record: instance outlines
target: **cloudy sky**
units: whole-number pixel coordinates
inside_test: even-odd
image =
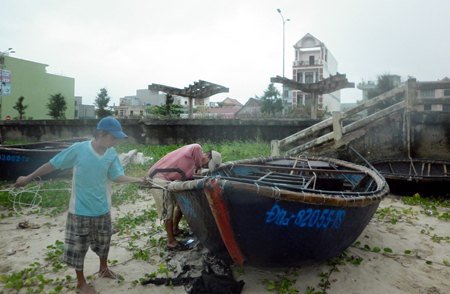
[[[92,104],[100,88],[106,87],[113,103],[118,104],[120,97],[134,95],[137,89],[145,89],[153,83],[182,88],[198,80],[206,80],[229,88],[230,92],[212,96],[211,101],[221,101],[227,97],[235,98],[243,103],[256,95],[261,96],[274,76],[283,74],[283,22],[277,8],[281,10],[285,19],[290,19],[285,26],[285,76],[290,77],[294,52],[293,45],[308,32],[324,43],[338,62],[338,72],[346,74],[349,81],[356,84],[364,80],[376,80],[377,76],[387,73],[400,75],[405,81],[410,75],[420,81],[436,81],[450,75],[450,39],[448,33],[450,26],[450,0],[278,0],[228,0],[224,1],[210,0],[82,0],[72,1],[50,0],[1,0],[0,5],[0,52],[13,47],[13,57],[48,64],[47,72],[75,78],[75,95],[83,97],[83,104]],[[341,102],[353,102],[361,98],[361,91],[355,88],[341,90]]]

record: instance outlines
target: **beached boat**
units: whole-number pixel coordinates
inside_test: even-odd
[[[263,267],[277,267],[296,266],[320,262],[338,255],[355,242],[374,214],[381,200],[387,196],[389,189],[384,178],[375,170],[336,159],[326,158],[296,158],[282,156],[275,157],[248,159],[225,163],[213,173],[190,181],[169,183],[167,189],[175,194],[179,205],[193,233],[206,248],[218,257],[243,265]]]
[[[81,142],[89,139],[87,138],[73,138],[61,140],[11,145],[0,145],[0,180],[14,180],[23,175],[28,175],[43,164],[49,161],[55,155],[76,142]],[[46,176],[53,176],[57,171]]]
[[[405,196],[411,196],[417,193],[428,196],[432,195],[439,196],[446,195],[450,192],[449,188],[450,180],[450,161],[442,160],[418,158],[404,158],[400,159],[382,159],[371,162],[370,164],[381,173],[388,183],[392,193]]]

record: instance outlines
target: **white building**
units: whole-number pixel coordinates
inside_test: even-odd
[[[308,33],[294,45],[295,57],[292,70],[293,76],[292,80],[302,83],[316,83],[338,73],[338,63],[326,46],[315,37]],[[338,111],[340,110],[340,91],[336,91],[331,93],[318,96],[318,110],[324,110],[326,107],[329,112]],[[295,108],[298,105],[305,105],[307,100],[311,100],[311,94],[296,90],[292,90],[286,102]]]

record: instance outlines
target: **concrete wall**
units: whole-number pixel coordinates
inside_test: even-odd
[[[426,112],[412,112],[410,117],[411,127],[409,137],[406,131],[405,116],[402,112],[398,112],[376,121],[367,126],[350,133],[344,134],[341,140],[342,146],[337,148],[332,143],[308,151],[309,155],[329,156],[355,162],[359,161],[358,157],[349,150],[348,146],[352,147],[369,161],[385,158],[403,158],[408,157],[408,152],[414,158],[429,158],[450,160],[450,112],[424,111]],[[200,140],[208,140],[215,142],[258,139],[265,142],[282,139],[311,126],[319,121],[313,120],[276,120],[226,119],[162,120],[156,119],[143,121],[136,119],[120,119],[124,131],[129,137],[128,142],[132,143],[152,145],[162,145],[185,144],[196,142]],[[3,140],[10,141],[41,141],[75,137],[91,136],[99,120],[36,120],[34,121],[0,121],[0,129]],[[326,129],[314,136],[319,137],[331,131],[330,129]],[[345,121],[345,125],[352,121]]]
[[[242,140],[253,140],[257,139],[267,142],[273,139],[281,139],[315,124],[315,120],[275,120],[201,119],[190,120],[182,119],[163,120],[159,119],[147,120],[131,119],[119,119],[125,133],[129,136],[128,143],[159,145],[186,144],[195,142],[199,140],[208,140],[215,142]],[[19,121],[0,121],[0,127],[1,135],[4,141],[44,141],[76,137],[92,136],[99,119],[90,120],[41,120]]]
[[[390,158],[426,158],[450,160],[450,112],[425,111],[423,112],[412,112],[410,116],[411,126],[409,135],[404,113],[398,112],[373,122],[368,126],[344,135],[340,141],[341,145],[337,149],[333,142],[311,151],[310,154],[334,157],[353,162],[363,163],[347,146],[351,146],[367,160],[372,161],[377,159]]]

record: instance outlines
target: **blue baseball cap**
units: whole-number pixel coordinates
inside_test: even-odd
[[[122,132],[122,128],[120,122],[116,119],[112,117],[108,117],[104,118],[99,122],[97,126],[97,130],[102,130],[107,131],[113,135],[115,137],[119,139],[125,138],[129,138],[126,134]]]

